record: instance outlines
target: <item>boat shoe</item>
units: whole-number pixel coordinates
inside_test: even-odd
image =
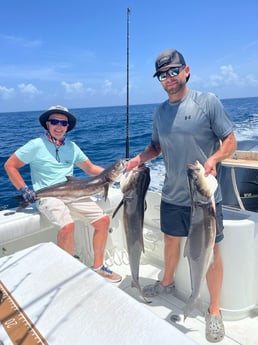
[[[205,315],[206,327],[206,338],[209,342],[213,342],[213,343],[222,341],[225,335],[225,332],[221,314],[219,316],[215,316],[210,314],[209,310],[208,310]]]
[[[172,283],[166,286],[164,286],[159,282],[161,281],[157,281],[153,284],[150,284],[145,286],[142,290],[144,298],[145,297],[154,297],[163,294],[173,294],[175,289],[175,287],[174,283]]]
[[[113,283],[117,283],[121,281],[122,279],[122,277],[118,274],[114,272],[104,265],[97,269],[93,269],[93,270],[108,281]]]

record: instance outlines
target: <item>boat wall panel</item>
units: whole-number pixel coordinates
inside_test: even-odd
[[[24,237],[22,236],[27,236],[31,233],[36,233],[34,232],[40,231],[40,218],[39,214],[35,213],[31,214],[23,213],[11,213],[10,215],[4,216],[7,212],[1,214],[0,225],[0,243],[3,243],[11,241],[14,238],[18,239]]]
[[[29,209],[23,212],[17,213],[13,211],[2,211],[0,215],[0,257],[14,253],[19,250],[32,246],[44,241],[48,242],[51,241],[56,242],[57,229],[48,222],[44,217],[40,216],[38,212],[33,209]]]
[[[221,304],[222,310],[224,310],[233,317],[234,313],[238,315],[238,318],[246,317],[251,309],[256,305],[256,296],[258,289],[255,279],[255,272],[257,264],[257,260],[254,243],[255,228],[255,224],[252,220],[246,219],[241,220],[224,220],[224,231],[225,237],[221,244],[221,251],[223,262],[224,274],[221,298]]]

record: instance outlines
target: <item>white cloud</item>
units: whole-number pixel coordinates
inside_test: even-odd
[[[0,84],[0,97],[3,99],[8,99],[12,97],[15,93],[15,92],[14,88],[8,88],[4,86],[1,86]]]
[[[27,84],[22,83],[18,85],[18,87],[21,93],[29,94],[30,95],[34,95],[42,93],[32,84],[31,83]]]
[[[103,94],[106,95],[116,95],[114,96],[121,94],[123,94],[123,87],[119,93],[119,90],[116,88],[114,88],[113,84],[110,80],[106,79],[107,80],[104,80],[103,90]]]
[[[258,85],[258,78],[256,77],[252,74],[248,74],[246,75],[246,79],[248,83],[248,84],[256,86],[254,85]]]
[[[224,80],[227,84],[230,83],[236,83],[240,81],[240,79],[238,75],[234,72],[232,65],[229,65],[225,66],[221,66],[220,68],[221,74],[224,79]]]
[[[94,88],[89,87],[87,89],[86,87],[86,91],[85,89],[86,93],[93,95],[96,94],[96,90],[92,89]]]
[[[104,83],[104,89],[103,91],[105,95],[111,93],[112,91],[112,82],[109,80],[105,80]]]
[[[61,81],[61,85],[66,89],[64,90],[68,93],[83,93],[84,90],[83,83],[79,82],[69,83],[63,81],[62,83]]]
[[[258,79],[252,74],[240,74],[236,72],[231,64],[227,65],[224,65],[220,66],[219,71],[217,74],[212,74],[208,77],[204,83],[207,87],[211,87],[230,86],[234,87],[253,86],[258,84]],[[201,84],[201,81],[197,79],[195,80],[191,79],[191,81],[200,82]]]

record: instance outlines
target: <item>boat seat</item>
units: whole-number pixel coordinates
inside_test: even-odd
[[[43,231],[45,232],[45,235],[48,240],[55,242],[57,233],[57,228],[50,223],[44,216],[40,215],[38,211],[34,207],[30,207],[22,212],[16,212],[12,209],[1,212],[0,217],[0,257],[11,254],[18,250],[37,243]]]
[[[32,208],[20,213],[13,210],[7,210],[3,213],[1,213],[0,220],[0,244],[2,244],[13,240],[13,238],[18,239],[22,237],[27,236],[40,230],[40,215],[36,210]]]

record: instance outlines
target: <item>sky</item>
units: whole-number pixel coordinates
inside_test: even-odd
[[[125,0],[1,0],[0,23],[0,112],[44,110],[53,105],[61,104],[69,108],[77,108],[127,105],[127,86],[129,86],[129,105],[157,103],[164,101],[167,97],[158,80],[153,78],[155,58],[164,50],[174,48],[181,52],[190,68],[191,76],[188,84],[190,88],[206,92],[213,92],[220,98],[258,97],[258,0],[247,0],[239,2],[231,0],[187,0],[183,1]],[[129,71],[127,84],[127,68]]]

